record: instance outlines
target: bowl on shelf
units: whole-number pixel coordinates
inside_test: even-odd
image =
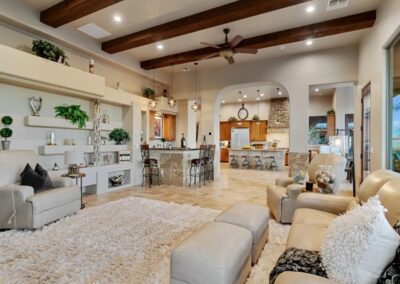
[[[118,175],[116,176],[110,177],[109,180],[112,186],[119,186],[123,183],[124,179],[124,176],[122,175]]]

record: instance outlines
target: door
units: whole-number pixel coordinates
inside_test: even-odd
[[[362,137],[362,142],[361,140],[362,145],[361,150],[362,148],[361,160],[362,170],[361,181],[368,176],[371,170],[371,87],[370,83],[362,89],[362,101],[361,99],[362,106],[362,123],[361,127]]]

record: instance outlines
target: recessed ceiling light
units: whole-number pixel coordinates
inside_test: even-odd
[[[191,70],[189,69],[191,68],[186,67],[182,68],[183,73],[184,72],[187,72]]]
[[[159,50],[163,50],[164,48],[165,47],[161,44],[157,44],[157,49]]]
[[[258,101],[261,99],[258,97],[255,99]]]
[[[311,40],[307,40],[306,43],[306,45],[311,46],[313,44],[313,40],[309,39]]]
[[[315,88],[315,92],[319,92],[319,88]]]
[[[262,97],[265,95],[262,93],[259,95]]]
[[[122,22],[122,17],[118,15],[115,15],[113,18],[114,21],[117,22]]]
[[[285,45],[281,45],[280,48],[282,50],[283,50],[287,47]]]
[[[242,99],[238,99],[239,102],[242,102]]]
[[[279,90],[278,95],[282,95],[282,91],[280,91]]]
[[[315,6],[311,5],[306,8],[306,12],[311,13],[315,11]]]
[[[225,100],[222,100],[222,103],[225,103]]]
[[[244,98],[247,98],[247,95],[243,95]]]

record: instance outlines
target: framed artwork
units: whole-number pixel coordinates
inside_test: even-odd
[[[163,117],[161,116],[155,116],[154,129],[154,139],[161,139],[163,134]]]

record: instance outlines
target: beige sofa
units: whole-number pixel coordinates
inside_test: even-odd
[[[293,178],[287,177],[289,178],[283,178],[277,179],[275,184],[269,185],[267,187],[267,205],[270,209],[271,213],[278,222],[287,224],[292,222],[293,215],[296,208],[297,198],[302,191],[303,187],[293,183]],[[333,154],[318,154],[311,162],[307,170],[308,176],[308,180],[311,182],[316,183],[315,178],[315,174],[320,165],[328,165],[332,167],[332,170],[335,174],[338,181],[343,181],[345,177],[346,158]]]
[[[28,186],[22,186],[18,184],[20,180],[20,174],[28,162],[34,168],[37,163],[37,157],[35,153],[31,151],[0,151],[0,229],[10,229],[14,228],[23,229],[33,229],[40,228],[44,225],[57,220],[63,217],[74,213],[79,210],[81,205],[80,194],[80,189],[74,185],[72,180],[68,178],[52,177],[53,184],[57,188],[34,194],[33,188]]]
[[[298,198],[297,203],[298,209],[296,209],[286,245],[287,249],[291,247],[316,251],[320,251],[321,244],[330,222],[340,214],[345,213],[349,205],[349,199],[345,197],[315,193],[303,193]],[[386,216],[390,224],[394,225],[400,218],[400,177],[397,173],[387,170],[379,170],[369,175],[360,187],[358,196],[355,200],[358,202],[366,202],[372,196],[378,194],[382,203],[388,210]],[[335,283],[330,280],[309,274],[294,272],[283,272],[276,280],[276,284],[296,283],[300,284],[305,283],[309,284],[318,283]]]

